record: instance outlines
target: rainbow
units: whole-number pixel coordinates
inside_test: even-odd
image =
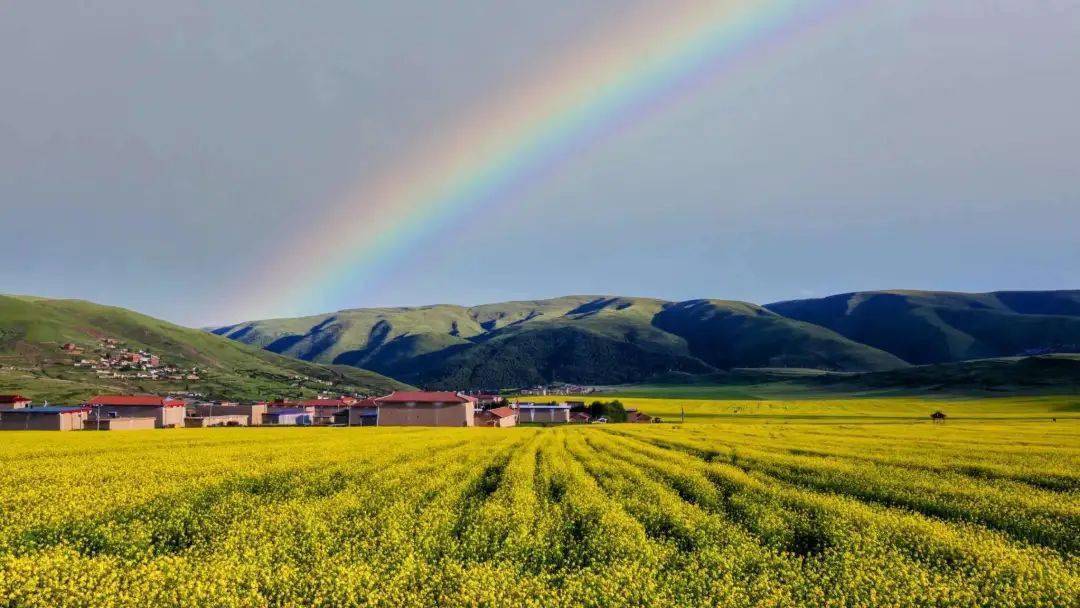
[[[536,79],[487,103],[378,176],[360,185],[306,233],[317,235],[298,252],[275,256],[257,273],[253,288],[243,290],[247,298],[233,308],[239,314],[313,312],[362,285],[370,287],[401,255],[427,235],[489,205],[508,203],[517,191],[551,171],[586,146],[613,135],[690,92],[701,83],[713,81],[724,69],[821,22],[856,0],[675,0],[655,3],[622,19],[582,48],[574,48]]]

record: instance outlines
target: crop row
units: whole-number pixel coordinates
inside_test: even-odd
[[[929,425],[657,425],[540,429],[218,429],[149,434],[90,434],[69,440],[43,434],[22,434],[0,447],[0,457],[19,464],[0,473],[0,606],[434,606],[758,606],[1069,606],[1080,583],[1076,535],[1078,500],[1070,472],[1077,466],[1075,439],[1066,428],[1044,433],[1033,427],[936,428]],[[1009,435],[1030,440],[1031,465],[1010,448]],[[968,438],[982,442],[980,468],[954,464],[973,460]]]

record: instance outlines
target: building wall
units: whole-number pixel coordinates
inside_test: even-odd
[[[140,417],[153,417],[156,421],[156,427],[161,428],[179,427],[184,426],[185,408],[179,407],[133,406],[115,406],[103,405],[99,406],[93,406],[95,416],[99,410],[102,418],[107,418],[111,415],[119,418]]]
[[[263,416],[267,410],[266,404],[254,404],[218,405],[212,406],[204,404],[200,404],[188,408],[194,415],[202,417],[213,415],[242,415],[248,418],[247,425],[259,425],[263,423]]]
[[[415,405],[401,404],[381,404],[378,413],[378,426],[451,426],[455,427],[474,426],[474,405],[470,402],[465,403],[440,405],[419,403]]]
[[[512,427],[517,425],[517,417],[516,415],[499,418],[491,415],[483,414],[477,414],[475,417],[475,422],[476,426],[482,426],[504,428]]]
[[[349,424],[352,426],[364,426],[375,425],[377,422],[378,408],[369,408],[367,407],[361,408],[354,407],[349,409]]]
[[[306,426],[312,424],[312,414],[308,413],[296,413],[292,414],[272,413],[268,415],[266,424],[289,425],[301,425]]]
[[[216,414],[212,416],[186,417],[184,420],[184,426],[189,428],[222,426],[248,426],[250,416],[243,414],[228,414],[218,415]]]
[[[167,408],[163,408],[163,418],[164,418],[162,426],[167,427],[182,427],[184,423],[184,419],[186,414],[186,408],[182,407],[171,407]]]
[[[310,415],[313,415],[315,408],[311,407],[282,406],[271,405],[267,407],[266,413],[271,414],[276,414],[288,410],[302,410]]]
[[[334,424],[336,413],[345,408],[314,408],[314,413],[312,417],[313,424],[324,425],[329,425]]]
[[[518,417],[521,422],[538,422],[565,423],[569,422],[570,411],[567,409],[559,409],[549,408],[539,409],[523,408],[519,410]]]
[[[0,430],[45,430],[60,431],[79,430],[83,428],[83,422],[88,415],[84,412],[76,412],[59,414],[43,414],[27,415],[10,412],[6,412],[0,420]]]
[[[99,426],[97,418],[87,418],[84,428],[88,430],[118,431],[127,430],[145,430],[157,428],[157,419],[153,417],[132,417],[106,418],[102,417]]]
[[[32,401],[20,401],[22,400],[6,403],[0,404],[0,413],[4,410],[20,409],[28,407]]]

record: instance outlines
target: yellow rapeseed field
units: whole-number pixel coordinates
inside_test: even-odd
[[[105,433],[5,433],[0,444],[0,606],[388,606],[1078,606],[1080,571],[1080,420],[1028,421],[735,421],[510,429],[324,428],[192,429]]]

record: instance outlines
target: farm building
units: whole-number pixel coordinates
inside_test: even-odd
[[[590,423],[592,418],[589,413],[582,411],[577,412],[571,412],[570,417],[570,423],[586,424]]]
[[[309,413],[314,414],[314,409],[312,408],[301,406],[300,402],[277,399],[267,404],[267,411],[272,412],[276,410],[289,409],[303,409]]]
[[[378,404],[376,400],[371,398],[361,400],[349,406],[347,412],[348,418],[345,423],[351,426],[374,426],[378,424]],[[339,424],[343,421],[337,420]]]
[[[517,412],[513,409],[509,407],[499,407],[483,411],[476,415],[476,426],[507,427],[517,426]]]
[[[91,415],[84,423],[84,430],[118,431],[127,430],[143,430],[154,429],[157,425],[157,418],[148,416],[146,417],[107,417],[97,418]]]
[[[81,430],[90,410],[86,407],[69,407],[47,406],[45,407],[26,407],[4,411],[0,416],[0,430],[55,430],[60,431]]]
[[[271,407],[269,411],[263,416],[263,424],[269,425],[290,426],[309,426],[313,424],[313,414],[308,408],[279,408]]]
[[[568,423],[570,420],[570,414],[571,406],[566,404],[545,404],[523,403],[517,405],[518,417],[518,422]]]
[[[263,424],[263,417],[267,410],[267,404],[263,402],[246,404],[226,403],[200,403],[187,407],[188,417],[206,417],[222,415],[239,416],[246,417],[245,426],[255,426]]]
[[[216,413],[212,415],[198,416],[189,416],[184,418],[184,426],[188,428],[192,428],[222,426],[248,426],[250,420],[250,416],[245,414],[229,414],[225,413],[219,414]]]
[[[92,407],[96,416],[103,418],[148,417],[155,418],[157,428],[176,428],[184,425],[185,405],[183,401],[151,395],[99,395],[90,399],[86,404]]]
[[[475,398],[448,391],[396,391],[390,395],[375,399],[378,405],[378,426],[474,426],[474,418]]]
[[[310,408],[313,414],[313,424],[326,425],[333,424],[337,415],[348,407],[350,402],[356,403],[354,399],[314,399],[310,400],[301,401],[298,405],[303,408]]]
[[[0,411],[14,409],[19,409],[29,407],[31,403],[31,399],[17,394],[12,395],[0,395]]]
[[[654,421],[653,417],[646,414],[635,409],[629,409],[626,411],[627,417],[626,421],[630,423],[651,423]]]

